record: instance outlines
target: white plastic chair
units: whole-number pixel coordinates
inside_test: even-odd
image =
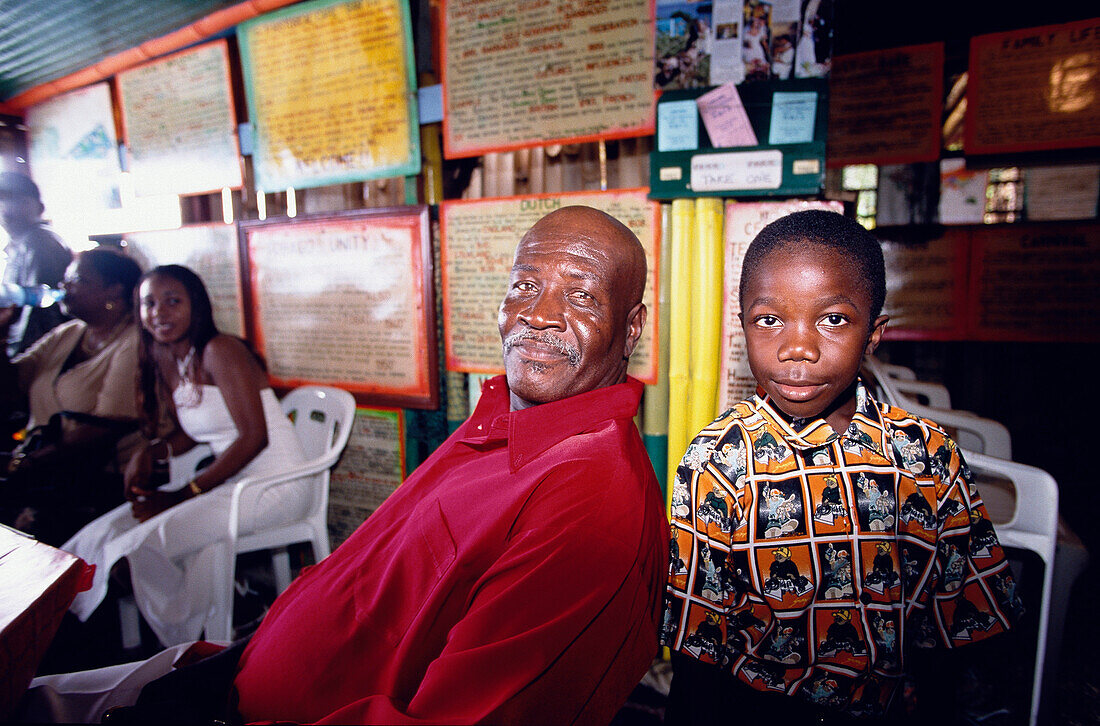
[[[884,375],[889,378],[895,389],[907,399],[913,399],[918,403],[936,408],[951,409],[950,396],[947,388],[941,384],[918,380],[915,372],[907,367],[882,361],[876,357],[874,359]]]
[[[1037,468],[965,450],[963,456],[975,475],[977,485],[1002,546],[1035,552],[1043,562],[1042,584],[1029,719],[1030,725],[1038,723],[1044,682],[1051,683],[1057,671],[1058,663],[1047,656],[1060,650],[1061,629],[1068,593],[1059,592],[1058,602],[1052,602],[1057,558],[1059,528],[1058,505],[1059,498],[1057,483],[1046,471]]]
[[[971,412],[954,409],[943,409],[925,405],[903,392],[903,386],[914,392],[923,385],[926,397],[931,390],[933,396],[938,395],[930,387],[939,385],[912,381],[903,382],[888,375],[883,363],[873,356],[865,356],[863,369],[869,378],[866,382],[874,386],[881,400],[912,413],[932,420],[950,430],[957,443],[961,448],[1008,460],[1012,458],[1011,437],[1007,428],[998,421],[981,417]]]
[[[355,412],[355,401],[351,394],[341,389],[323,386],[303,386],[290,391],[281,401],[282,410],[291,418],[307,461],[281,473],[242,480],[235,484],[230,503],[228,531],[223,541],[223,551],[216,564],[214,602],[205,624],[205,637],[209,640],[231,641],[236,559],[239,554],[271,549],[277,592],[281,592],[290,584],[290,568],[286,546],[300,542],[310,542],[317,563],[330,553],[327,517],[330,470],[347,444]],[[263,490],[303,477],[312,477],[313,498],[305,514],[299,520],[274,527],[246,533],[240,532],[240,498],[246,489],[260,494]]]

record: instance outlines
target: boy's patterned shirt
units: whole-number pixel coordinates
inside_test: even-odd
[[[842,436],[821,419],[791,419],[760,396],[741,402],[703,429],[687,449],[675,477],[671,509],[670,571],[662,639],[671,649],[726,668],[755,689],[798,695],[822,705],[857,713],[880,714],[886,710],[903,672],[904,654],[908,647],[960,646],[1006,630],[1020,605],[1007,561],[958,447],[937,424],[875,401],[858,381],[856,415]]]

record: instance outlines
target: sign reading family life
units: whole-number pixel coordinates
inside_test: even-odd
[[[455,0],[445,3],[444,72],[444,145],[447,158],[475,156],[483,153],[558,142],[572,142],[649,135],[654,127],[653,54],[653,9],[651,0],[606,0],[578,3],[567,0]]]
[[[967,153],[997,153],[1065,148],[1080,148],[1100,145],[1100,105],[1097,101],[1097,79],[1100,74],[1100,20],[1091,20],[978,36],[972,39],[969,64],[968,106],[965,125],[965,148]]]
[[[399,0],[320,0],[291,6],[242,24],[238,31],[248,107],[254,135],[253,163],[258,188],[271,192],[293,187],[312,187],[419,173],[420,157],[412,44],[407,5]]]
[[[613,192],[587,192],[468,201],[444,202],[441,210],[443,282],[443,312],[445,323],[446,366],[449,370],[480,373],[504,373],[497,312],[507,289],[515,250],[521,237],[539,219],[555,209],[572,205],[586,205],[600,209],[621,221],[637,235],[645,250],[647,261],[647,281],[643,301],[648,310],[647,324],[629,363],[629,374],[647,383],[655,383],[657,376],[657,296],[659,233],[659,205],[646,199],[645,189]]]
[[[139,195],[170,194],[193,194],[243,186],[235,111],[230,84],[227,42],[222,40],[184,51],[119,74],[118,81],[122,119],[135,191]]]
[[[432,270],[427,207],[411,207],[350,212],[334,216],[263,222],[240,222],[241,243],[247,248],[251,294],[251,330],[255,343],[267,362],[273,385],[290,388],[307,383],[331,384],[351,391],[362,404],[435,409],[438,399],[435,313],[431,290]]]

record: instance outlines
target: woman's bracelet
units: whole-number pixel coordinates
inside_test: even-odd
[[[188,487],[193,496],[198,496],[205,492],[201,487],[199,487],[194,479],[189,482]]]

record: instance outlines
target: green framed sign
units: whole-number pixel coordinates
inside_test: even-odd
[[[690,89],[664,92],[658,101],[656,146],[650,157],[650,199],[667,199],[706,196],[731,197],[786,197],[818,194],[824,186],[828,90],[825,79],[802,79],[798,80],[744,83],[736,89],[756,142],[741,146],[719,146],[714,143],[699,112],[698,98],[714,88]]]
[[[311,187],[417,174],[421,166],[415,74],[410,20],[406,3],[401,0],[315,0],[270,13],[239,25],[238,34],[247,104],[253,137],[253,166],[257,189],[267,192],[281,191],[289,187]]]

